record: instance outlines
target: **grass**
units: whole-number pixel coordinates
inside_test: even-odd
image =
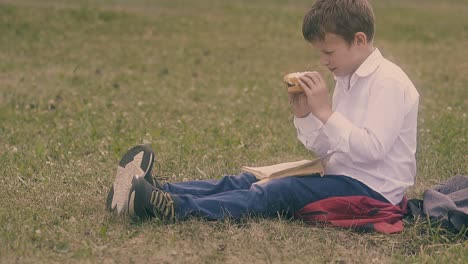
[[[306,69],[320,69],[332,88],[332,77],[318,66],[317,56],[302,39],[300,31],[302,17],[312,1],[283,1],[147,0],[72,1],[62,0],[0,0],[0,180],[0,263],[61,262],[141,262],[145,260],[162,263],[241,263],[467,263],[468,245],[462,234],[453,234],[421,220],[407,222],[404,233],[393,235],[367,234],[324,226],[308,226],[300,222],[283,219],[247,219],[239,223],[227,221],[214,223],[194,220],[168,225],[155,222],[136,224],[104,211],[104,201],[112,182],[119,157],[132,145],[144,142],[151,143],[162,166],[161,174],[173,181],[213,178],[238,172],[241,165],[265,164],[311,157],[296,139],[281,79],[283,74]],[[409,198],[419,198],[425,189],[454,175],[467,173],[467,69],[468,21],[462,16],[468,12],[468,5],[463,1],[397,1],[375,1],[374,7],[377,19],[376,43],[384,55],[399,64],[413,80],[421,95],[418,134],[418,172],[416,184],[408,193]]]

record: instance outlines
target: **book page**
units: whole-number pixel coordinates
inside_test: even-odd
[[[306,160],[303,160],[299,161],[282,163],[268,166],[256,167],[252,167],[244,166],[240,169],[243,171],[248,172],[253,174],[259,178],[263,179],[264,178],[270,177],[276,173],[281,172],[287,171],[293,169],[299,168],[303,168],[303,167],[313,163],[315,161]],[[318,164],[321,161],[319,160]]]
[[[322,158],[318,158],[313,160],[305,160],[290,162],[281,163],[268,166],[255,167],[243,166],[240,171],[247,172],[253,174],[256,178],[261,180],[267,178],[272,178],[292,176],[299,176],[310,175],[316,173],[318,173],[323,176],[324,172],[324,168],[323,164],[327,162],[329,159],[335,152],[331,152]]]

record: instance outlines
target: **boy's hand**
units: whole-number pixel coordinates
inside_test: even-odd
[[[289,101],[290,104],[292,108],[293,113],[296,117],[301,118],[306,117],[311,111],[310,107],[309,107],[306,95],[303,93],[288,93]]]
[[[311,72],[299,77],[299,82],[301,86],[304,90],[307,100],[308,105],[311,113],[325,124],[328,119],[332,114],[333,112],[330,105],[326,83],[322,76],[317,72]]]

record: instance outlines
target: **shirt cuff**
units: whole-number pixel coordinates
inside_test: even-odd
[[[323,123],[312,114],[310,112],[310,114],[303,118],[294,117],[294,124],[297,129],[301,134],[305,135],[309,134],[316,133],[323,127]]]
[[[322,132],[328,137],[331,149],[334,151],[349,152],[349,138],[354,125],[351,122],[338,112],[335,111],[329,118],[325,124]]]

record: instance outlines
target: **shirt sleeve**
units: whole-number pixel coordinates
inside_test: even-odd
[[[385,80],[384,84],[372,90],[369,96],[369,103],[366,112],[365,120],[362,127],[358,127],[352,123],[340,113],[335,111],[327,121],[322,130],[327,136],[330,145],[331,151],[338,151],[348,153],[353,162],[358,162],[367,163],[383,159],[393,145],[401,130],[408,109],[404,91],[402,84],[394,80]]]
[[[321,121],[311,114],[310,113],[307,117],[301,118],[294,117],[294,124],[296,128],[297,132],[297,137],[307,149],[312,150],[316,154],[321,157],[322,157],[328,153],[326,152],[330,149],[326,135],[322,133],[323,128],[323,124]]]

